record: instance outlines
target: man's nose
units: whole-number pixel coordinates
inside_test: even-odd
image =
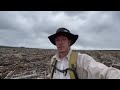
[[[60,45],[64,43],[61,41],[58,42],[59,46]]]

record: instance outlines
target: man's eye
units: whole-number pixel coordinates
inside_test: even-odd
[[[59,40],[54,40],[57,41]]]

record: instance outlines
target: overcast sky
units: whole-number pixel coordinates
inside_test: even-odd
[[[120,12],[118,11],[0,11],[0,45],[13,46],[22,47],[41,48],[52,49],[56,49],[56,48],[53,44],[52,45],[48,39],[48,36],[54,34],[58,28],[63,27],[64,27],[70,30],[70,32],[74,34],[78,34],[79,36],[78,40],[76,42],[72,47],[72,49],[116,49],[120,49]]]

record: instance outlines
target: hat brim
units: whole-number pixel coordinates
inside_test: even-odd
[[[76,35],[69,33],[64,32],[63,37],[65,35],[67,37],[71,38],[72,41],[71,44],[72,45],[75,43],[78,38],[78,35]],[[56,37],[62,34],[63,33],[56,33],[58,34],[54,34],[48,37],[52,44],[56,45],[55,40]]]

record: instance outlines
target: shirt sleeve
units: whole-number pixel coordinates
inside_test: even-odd
[[[120,70],[117,69],[112,67],[108,67],[105,65],[101,63],[96,61],[90,56],[86,54],[84,54],[83,59],[83,68],[87,71],[88,75],[87,74],[88,78],[95,79],[120,79]]]

